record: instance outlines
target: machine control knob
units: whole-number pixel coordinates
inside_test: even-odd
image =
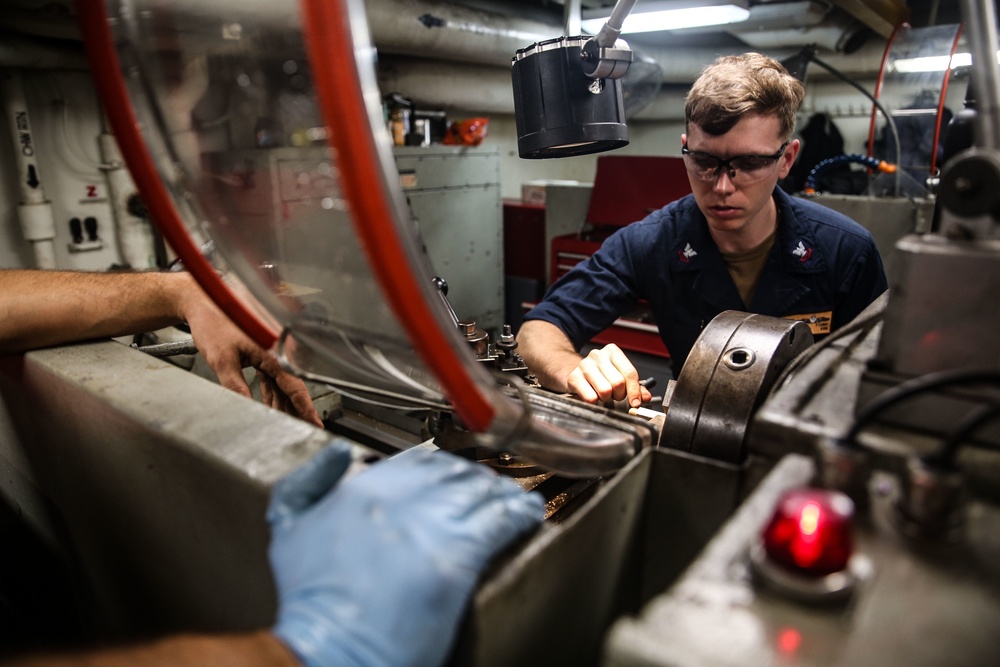
[[[517,348],[518,344],[515,337],[512,332],[512,328],[510,324],[503,324],[501,334],[496,343],[497,347],[506,351],[511,351]]]
[[[72,241],[77,244],[83,243],[84,239],[82,222],[79,217],[72,217],[69,222]]]
[[[438,276],[432,277],[432,284],[439,290],[441,294],[447,296],[449,288],[448,284],[444,278]]]
[[[477,358],[482,359],[488,359],[490,356],[490,343],[488,334],[482,330],[477,328],[474,320],[459,320],[458,325],[459,331],[470,345],[475,353]]]
[[[95,216],[87,216],[83,222],[87,237],[87,241],[98,241],[98,222]]]
[[[944,208],[961,217],[969,217],[1000,214],[1000,158],[990,153],[971,149],[955,157],[943,174],[939,190],[939,199]]]
[[[857,583],[870,575],[870,560],[854,552],[853,524],[854,504],[846,495],[838,491],[809,488],[797,488],[786,491],[779,499],[771,517],[763,529],[760,541],[750,547],[750,561],[757,580],[781,595],[804,602],[821,603],[845,600],[857,589]]]
[[[853,503],[845,494],[834,491],[815,489],[792,489],[781,498],[763,534],[764,549],[769,558],[793,572],[809,576],[822,576],[843,570],[847,565],[853,551],[852,523]]]

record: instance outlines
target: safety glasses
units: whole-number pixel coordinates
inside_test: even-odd
[[[705,152],[689,150],[686,141],[682,147],[682,153],[687,170],[692,175],[702,181],[713,181],[725,169],[728,176],[733,182],[747,184],[758,181],[766,177],[783,154],[789,143],[787,140],[773,155],[739,155],[727,159],[723,159]]]

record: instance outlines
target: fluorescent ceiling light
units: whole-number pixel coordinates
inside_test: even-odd
[[[625,18],[621,32],[623,34],[669,30],[677,30],[712,25],[721,25],[746,21],[749,16],[749,11],[746,1],[730,0],[723,2],[703,2],[695,4],[692,0],[686,2],[661,2],[637,3],[636,10]],[[610,9],[606,8],[602,10],[586,11],[581,25],[584,31],[591,34],[598,34],[610,14]]]
[[[929,56],[896,60],[892,65],[895,70],[902,73],[936,72],[948,69],[950,61],[951,68],[966,67],[971,66],[971,53],[956,53],[952,59],[948,55],[936,56]]]

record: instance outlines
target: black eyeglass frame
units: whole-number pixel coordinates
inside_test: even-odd
[[[734,156],[727,159],[723,159],[709,153],[702,151],[693,151],[689,149],[686,140],[682,146],[682,155],[689,155],[708,158],[716,161],[717,166],[712,175],[710,180],[717,178],[724,167],[731,180],[735,180],[736,174],[740,169],[733,167],[732,162],[744,159],[773,160],[771,166],[781,158],[790,141],[790,140],[783,143],[776,153],[770,155],[748,154]]]

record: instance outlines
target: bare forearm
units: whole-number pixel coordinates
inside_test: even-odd
[[[579,364],[582,358],[575,350],[569,339],[558,327],[541,320],[530,320],[523,323],[518,333],[518,352],[524,360],[529,369],[544,387],[561,392],[569,391],[567,380],[568,376]]]
[[[186,290],[200,290],[189,275],[177,273],[94,273],[47,271],[2,270],[0,274],[0,354],[88,339],[125,335],[152,330],[180,322],[184,317],[178,305]]]
[[[253,633],[234,635],[184,635],[137,646],[58,655],[44,655],[30,656],[1,663],[3,667],[129,667],[136,665],[150,667],[182,665],[197,667],[202,665],[216,667],[291,667],[300,665],[291,651],[270,632],[262,631]]]

